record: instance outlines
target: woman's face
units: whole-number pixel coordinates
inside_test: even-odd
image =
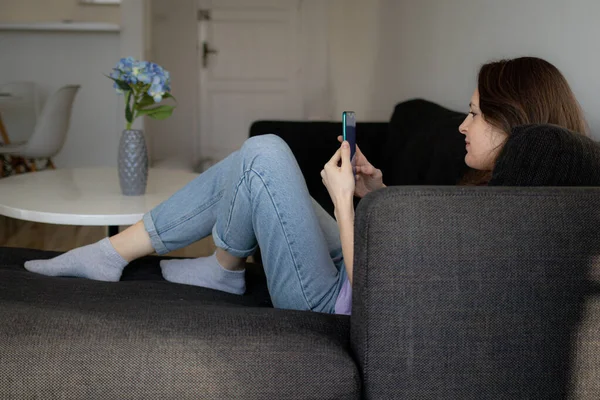
[[[507,134],[495,128],[484,120],[483,116],[479,107],[479,93],[476,89],[471,99],[469,114],[459,128],[460,132],[465,135],[465,139],[467,152],[465,159],[466,164],[470,167],[479,170],[489,171],[493,169],[495,160],[501,149],[502,145],[508,136]]]

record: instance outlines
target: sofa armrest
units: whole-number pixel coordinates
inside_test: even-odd
[[[328,212],[333,216],[333,205],[326,189],[323,185],[320,173],[324,165],[338,149],[340,144],[337,140],[337,136],[342,134],[342,127],[341,122],[280,121],[257,121],[250,127],[250,137],[266,134],[274,134],[280,136],[288,145],[294,154],[306,181],[308,190],[313,198]],[[381,153],[384,147],[388,124],[381,122],[358,122],[357,127],[357,143],[362,151],[374,166],[380,165]]]
[[[355,253],[351,331],[352,345],[363,379],[366,398],[437,399],[565,398],[569,383],[571,340],[582,314],[583,303],[589,287],[588,271],[600,257],[600,188],[403,187],[394,187],[372,193],[365,197],[356,211]]]

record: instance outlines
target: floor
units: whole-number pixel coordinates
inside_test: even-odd
[[[97,242],[106,236],[106,228],[102,227],[59,225],[44,224],[18,220],[0,216],[0,247],[18,247],[58,251],[67,251],[74,248]],[[179,257],[198,257],[210,255],[214,252],[215,248],[212,238],[208,237],[187,247],[171,252],[168,256]]]

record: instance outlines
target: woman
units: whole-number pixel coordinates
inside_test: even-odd
[[[142,221],[113,237],[69,252],[50,260],[25,262],[25,268],[33,272],[56,276],[75,276],[108,281],[118,281],[125,266],[134,259],[155,252],[162,254],[180,248],[212,234],[217,250],[212,256],[189,260],[168,260],[160,262],[163,275],[169,281],[212,288],[238,294],[245,292],[245,260],[260,245],[270,294],[275,307],[350,315],[353,262],[354,222],[353,195],[360,197],[384,187],[381,170],[373,167],[357,147],[357,178],[355,183],[350,162],[348,143],[344,142],[321,171],[321,176],[335,207],[335,221],[310,197],[295,158],[283,140],[273,134],[248,139],[242,148],[208,170],[143,217]],[[556,124],[576,132],[586,133],[587,129],[582,113],[565,79],[553,65],[536,58],[521,58],[486,64],[481,69],[477,88],[471,100],[469,114],[458,130],[465,135],[467,152],[465,160],[468,165],[484,174],[478,180],[485,182],[504,143],[514,127],[525,124]]]
[[[580,107],[566,80],[557,68],[551,64],[538,58],[525,57],[516,59],[495,62],[484,65],[479,72],[478,87],[471,98],[469,114],[458,130],[466,136],[467,154],[465,158],[466,164],[477,172],[466,175],[461,183],[471,185],[484,185],[490,180],[495,161],[513,128],[521,125],[534,124],[554,124],[584,135],[588,135],[588,127]]]

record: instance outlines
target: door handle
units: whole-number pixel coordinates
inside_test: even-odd
[[[208,43],[209,42],[204,41],[202,47],[202,53],[203,67],[206,68],[208,67],[208,60],[210,55],[213,54],[218,54],[218,50],[210,47]]]

